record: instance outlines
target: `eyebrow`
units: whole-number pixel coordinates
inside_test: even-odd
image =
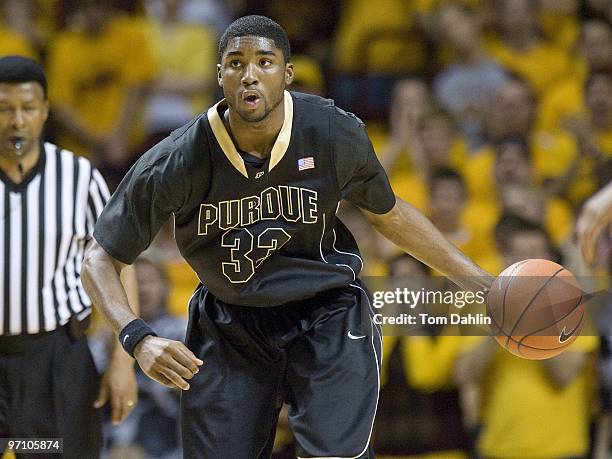
[[[276,53],[272,51],[260,50],[259,50],[255,53],[258,55],[272,56],[276,56]],[[226,53],[226,57],[231,56],[242,56],[245,54],[241,51],[230,51]]]
[[[25,99],[22,99],[20,101],[21,103],[26,104],[32,103],[36,102],[36,98],[34,97]],[[0,103],[4,103],[8,102],[8,97],[4,96],[5,95],[0,95]]]

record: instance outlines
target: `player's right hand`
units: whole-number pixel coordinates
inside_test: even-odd
[[[190,386],[187,381],[191,379],[198,371],[203,362],[199,359],[181,342],[154,336],[146,336],[136,347],[134,351],[134,356],[142,370],[147,376],[165,386],[171,388],[177,388],[183,390],[188,390]]]

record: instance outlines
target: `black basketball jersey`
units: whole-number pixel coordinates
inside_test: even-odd
[[[268,307],[311,297],[321,291],[345,286],[354,281],[362,268],[362,261],[354,238],[336,216],[339,201],[346,199],[360,207],[376,213],[386,213],[395,205],[395,199],[385,173],[375,155],[362,123],[358,118],[335,107],[333,101],[310,95],[284,92],[285,120],[269,157],[260,168],[245,161],[234,145],[222,121],[225,102],[221,101],[145,153],[128,173],[112,197],[96,224],[94,238],[116,259],[129,264],[148,246],[163,223],[174,213],[177,246],[206,288],[224,302],[238,305]]]

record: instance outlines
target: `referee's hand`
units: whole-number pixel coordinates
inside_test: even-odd
[[[134,408],[138,400],[138,388],[132,359],[118,344],[114,351],[107,369],[104,374],[101,381],[99,393],[94,405],[95,408],[100,408],[110,401],[111,407],[111,416],[113,424],[117,425],[123,421]]]
[[[198,371],[203,362],[199,359],[181,342],[154,336],[147,336],[139,343],[134,350],[134,356],[143,371],[147,376],[169,388],[177,388],[183,390],[188,390],[190,386],[187,381],[191,379]]]

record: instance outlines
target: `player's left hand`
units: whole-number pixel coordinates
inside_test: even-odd
[[[138,400],[138,388],[133,364],[133,360],[126,356],[117,356],[116,352],[109,364],[107,369],[102,378],[98,397],[94,403],[94,408],[102,408],[110,399],[112,412],[111,418],[114,425],[121,423],[134,408]]]

